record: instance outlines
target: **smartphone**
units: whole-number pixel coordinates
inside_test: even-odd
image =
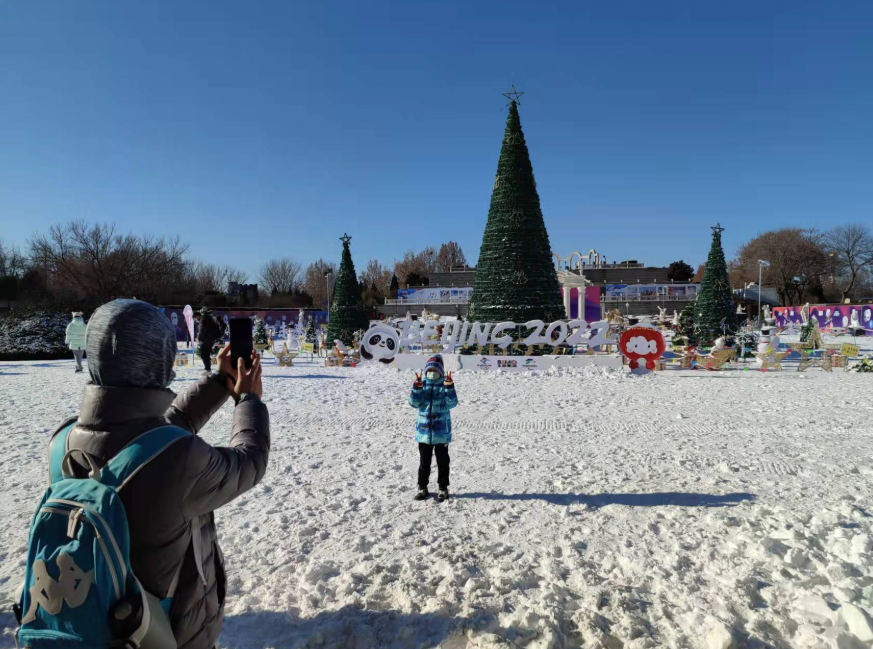
[[[238,367],[238,359],[243,358],[245,366],[248,370],[252,365],[253,338],[252,337],[252,323],[250,318],[233,318],[229,320],[231,353],[231,361],[234,368]]]

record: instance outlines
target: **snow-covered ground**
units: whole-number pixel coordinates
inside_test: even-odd
[[[268,473],[263,483],[216,515],[229,569],[227,617],[220,645],[228,649],[276,647],[443,647],[447,649],[595,647],[836,647],[847,649],[871,646],[873,599],[873,467],[873,375],[815,370],[776,373],[668,371],[644,378],[602,369],[541,376],[460,372],[456,377],[460,405],[453,412],[452,501],[412,502],[418,456],[413,437],[414,412],[406,403],[413,375],[382,367],[327,369],[304,363],[291,369],[267,365],[264,392],[272,417],[273,442]],[[45,483],[44,453],[50,433],[63,419],[76,413],[86,374],[74,375],[71,361],[0,364],[0,383],[5,401],[0,420],[0,625],[7,626],[0,645],[11,646],[9,605],[20,580],[29,521]],[[229,438],[232,411],[229,404],[211,422],[203,435],[216,445]],[[173,389],[182,390],[198,375],[194,368],[181,370]]]

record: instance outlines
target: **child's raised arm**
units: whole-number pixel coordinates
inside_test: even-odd
[[[410,407],[419,408],[421,404],[421,400],[423,392],[423,385],[420,374],[416,372],[416,377],[409,400]]]
[[[444,383],[444,393],[446,400],[446,405],[450,410],[458,405],[458,401],[453,379],[452,378],[452,374],[450,371],[446,373],[446,377]]]

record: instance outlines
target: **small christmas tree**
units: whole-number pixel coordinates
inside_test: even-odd
[[[508,321],[521,323],[538,319],[548,323],[565,317],[560,288],[545,225],[528,150],[521,127],[517,99],[521,95],[513,90],[505,95],[511,100],[493,188],[487,223],[485,228],[469,310],[469,320],[494,323]]]
[[[269,337],[266,329],[264,320],[256,317],[256,323],[254,337],[254,342],[256,346],[268,346],[269,341]]]
[[[351,237],[346,234],[341,239],[343,246],[342,258],[337,274],[326,337],[327,345],[332,347],[335,340],[341,340],[345,346],[352,346],[354,341],[354,331],[361,329],[367,330],[369,322],[362,299],[361,288],[358,282],[350,250]]]
[[[721,241],[721,233],[724,229],[718,224],[713,227],[712,243],[699,293],[695,302],[694,317],[699,343],[709,345],[720,336],[734,334],[738,328],[738,320],[728,277],[727,268]]]
[[[698,342],[695,328],[694,317],[695,306],[692,302],[680,312],[678,322],[673,339],[673,345],[683,344],[689,347],[696,346]]]
[[[314,319],[310,317],[307,326],[305,334],[305,342],[315,344],[317,341],[317,336],[315,326]]]
[[[811,335],[814,328],[813,320],[809,319],[801,328],[800,333],[800,342],[807,342]]]

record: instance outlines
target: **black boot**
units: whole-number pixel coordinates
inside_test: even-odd
[[[426,499],[429,495],[428,488],[420,488],[414,497],[414,501],[422,501]]]

